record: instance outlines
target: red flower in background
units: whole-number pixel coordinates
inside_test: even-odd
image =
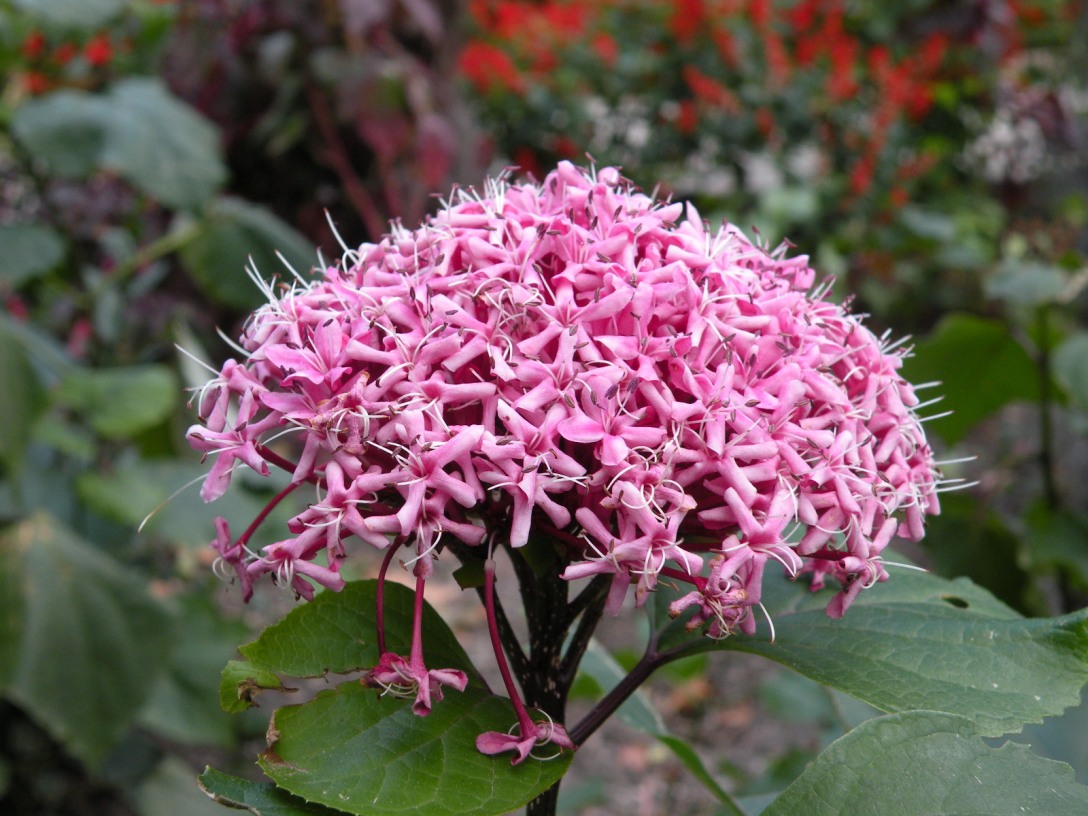
[[[113,59],[113,49],[108,35],[104,33],[100,33],[90,40],[84,47],[83,56],[90,65],[98,67],[107,65]]]
[[[521,91],[524,83],[511,57],[503,50],[495,46],[480,42],[471,42],[462,50],[459,60],[459,66],[462,73],[480,92],[487,93],[497,90]]]
[[[33,31],[23,42],[20,50],[23,56],[28,60],[36,60],[43,52],[46,44],[44,35],[39,31]]]

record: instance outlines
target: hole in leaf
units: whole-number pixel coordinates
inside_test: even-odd
[[[956,608],[965,609],[969,607],[969,603],[965,600],[959,597],[945,595],[947,596],[942,596],[942,600]]]

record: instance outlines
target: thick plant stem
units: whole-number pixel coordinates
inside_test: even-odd
[[[1052,370],[1049,330],[1049,306],[1040,306],[1037,312],[1037,329],[1040,337],[1038,361],[1039,377],[1040,445],[1039,457],[1043,483],[1044,499],[1049,510],[1057,510],[1061,504],[1055,476],[1054,457],[1054,440],[1052,412],[1053,408]]]
[[[559,792],[559,782],[529,802],[526,808],[526,816],[554,816],[557,811],[557,807]]]

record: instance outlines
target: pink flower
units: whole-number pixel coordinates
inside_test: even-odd
[[[512,751],[517,754],[511,761],[512,766],[519,764],[528,758],[533,749],[550,743],[562,748],[575,749],[563,726],[550,721],[532,723],[533,727],[524,729],[516,725],[514,734],[505,734],[498,732],[485,732],[476,738],[476,747],[482,753],[490,755]]]
[[[469,679],[463,671],[451,669],[427,670],[420,660],[419,665],[413,665],[412,661],[392,653],[383,653],[380,658],[378,665],[368,673],[364,680],[365,685],[372,685],[399,696],[415,695],[413,710],[417,715],[424,716],[431,711],[433,701],[437,702],[443,699],[442,686],[449,686],[463,692]]]
[[[830,302],[807,259],[754,243],[728,223],[712,231],[691,205],[658,202],[634,188],[614,169],[584,170],[564,161],[539,184],[491,181],[482,192],[461,190],[418,230],[397,227],[379,242],[346,251],[343,263],[277,292],[249,319],[240,342],[248,358],[227,363],[196,400],[201,422],[188,431],[192,447],[216,457],[201,494],[209,501],[222,495],[239,463],[267,476],[270,464],[291,473],[291,483],[274,501],[307,484],[317,497],[288,523],[291,537],[253,554],[222,530],[216,548],[248,586],[264,572],[309,599],[318,587],[341,588],[340,565],[359,550],[409,550],[420,596],[434,560],[449,546],[524,545],[536,530],[556,541],[564,579],[610,575],[609,611],[617,612],[630,594],[641,604],[663,576],[694,586],[671,610],[714,637],[753,631],[765,568],[776,561],[790,578],[809,572],[815,589],[831,577],[840,587],[827,612],[839,617],[863,589],[887,578],[880,555],[892,536],[922,537],[925,515],[938,512],[938,474],[918,416],[915,391],[899,374],[904,352],[874,335],[844,307]],[[387,655],[372,676],[388,686],[412,685],[421,714],[457,676],[428,671],[416,653],[409,662]],[[486,735],[481,751],[516,750],[520,762],[539,738],[565,745],[561,725],[536,726],[520,716],[517,736]]]

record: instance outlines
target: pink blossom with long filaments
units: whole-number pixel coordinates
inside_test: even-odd
[[[925,515],[938,512],[935,464],[917,415],[915,390],[899,374],[903,352],[867,330],[859,317],[829,300],[806,258],[754,243],[732,225],[711,231],[691,205],[657,201],[631,187],[615,169],[585,170],[564,162],[541,183],[491,181],[481,193],[462,190],[417,231],[397,227],[377,244],[364,245],[314,279],[269,291],[269,302],[250,318],[240,342],[247,358],[229,362],[201,392],[190,442],[214,461],[202,494],[210,501],[223,493],[239,463],[266,474],[270,465],[289,470],[294,485],[313,484],[317,498],[289,524],[293,537],[256,552],[219,539],[217,548],[245,585],[267,572],[309,598],[315,584],[339,590],[341,563],[361,548],[387,549],[394,540],[415,550],[409,563],[420,578],[452,539],[472,546],[501,537],[517,548],[534,535],[551,536],[566,552],[563,577],[610,576],[609,610],[615,613],[629,596],[641,605],[663,576],[693,586],[670,610],[715,637],[753,631],[763,576],[773,560],[791,576],[811,572],[816,587],[831,579],[841,588],[827,606],[833,618],[842,615],[861,589],[887,579],[880,555],[894,535],[919,539]],[[423,664],[413,666],[418,688],[430,689]]]

